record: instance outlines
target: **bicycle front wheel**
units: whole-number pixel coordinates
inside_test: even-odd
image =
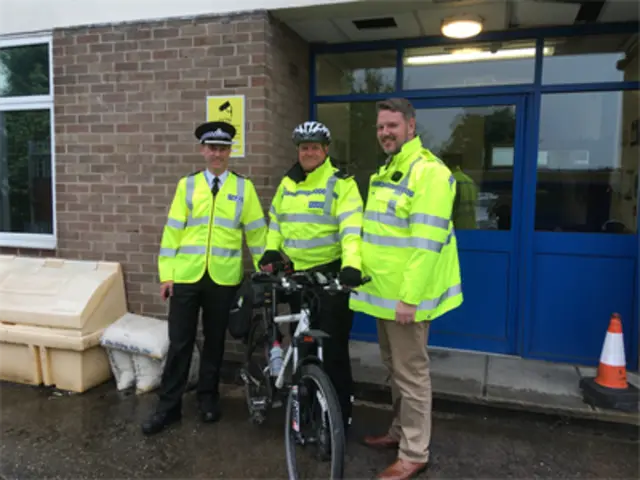
[[[287,467],[290,479],[308,478],[339,479],[343,478],[345,449],[345,434],[341,411],[335,390],[327,375],[317,364],[302,365],[296,382],[292,386],[288,399],[285,424],[285,442]]]

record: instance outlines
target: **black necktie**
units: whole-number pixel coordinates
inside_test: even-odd
[[[219,190],[219,179],[218,177],[214,177],[212,189],[211,190],[213,195],[216,196]]]

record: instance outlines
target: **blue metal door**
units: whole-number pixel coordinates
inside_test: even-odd
[[[522,355],[526,357],[585,365],[597,366],[611,315],[618,312],[622,319],[627,369],[638,369],[638,325],[640,321],[638,291],[639,269],[638,207],[639,203],[638,164],[640,141],[632,123],[638,116],[638,90],[623,91],[584,92],[542,95],[539,112],[532,112],[530,136],[534,143],[528,148],[522,214],[529,235],[522,237],[523,265],[520,300],[523,324]]]
[[[461,200],[454,212],[454,222],[459,245],[464,302],[460,308],[434,321],[430,333],[429,345],[507,354],[519,354],[517,319],[518,281],[520,273],[518,256],[522,224],[518,214],[522,208],[522,190],[524,166],[526,105],[525,96],[487,97],[432,99],[413,102],[417,112],[417,130],[426,146],[448,164],[458,182],[458,195]],[[372,318],[358,314],[354,320],[353,338],[376,341],[375,323]]]

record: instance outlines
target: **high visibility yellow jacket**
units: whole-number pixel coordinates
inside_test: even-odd
[[[363,275],[370,275],[373,280],[358,289],[358,293],[351,296],[350,307],[355,311],[363,312],[381,319],[394,320],[396,305],[399,300],[412,305],[418,305],[415,321],[432,320],[461,304],[463,300],[457,245],[451,216],[456,190],[456,183],[449,169],[428,150],[423,147],[418,137],[404,144],[401,152],[391,158],[390,162],[371,176],[363,226],[362,257]]]
[[[361,270],[361,259],[360,252],[363,202],[355,180],[333,166],[329,157],[318,168],[306,175],[298,163],[294,165],[279,184],[269,212],[270,222],[266,245],[266,250],[281,251],[293,261],[295,270],[305,270],[341,259],[342,268],[350,266]]]
[[[456,167],[453,172],[454,177],[457,185],[457,193],[452,216],[455,228],[459,230],[466,229],[477,229],[476,214],[476,208],[478,197],[478,189],[473,179],[463,172],[460,167]]]
[[[177,283],[196,283],[208,271],[211,278],[217,284],[228,286],[238,285],[243,277],[242,247],[243,229],[255,268],[264,251],[267,229],[263,211],[253,183],[248,179],[231,171],[214,199],[204,172],[197,172],[181,179],[178,183],[162,236],[158,262],[160,282],[173,281]]]

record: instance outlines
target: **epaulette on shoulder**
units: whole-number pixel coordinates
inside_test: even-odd
[[[201,170],[197,170],[187,175],[187,177],[195,176],[196,175],[204,171],[204,169],[199,169]]]
[[[353,177],[354,176],[345,171],[340,169],[336,170],[333,175],[340,179],[345,179]]]
[[[232,173],[237,176],[241,178],[247,178],[247,176],[239,173],[233,170],[231,170],[231,174]]]

